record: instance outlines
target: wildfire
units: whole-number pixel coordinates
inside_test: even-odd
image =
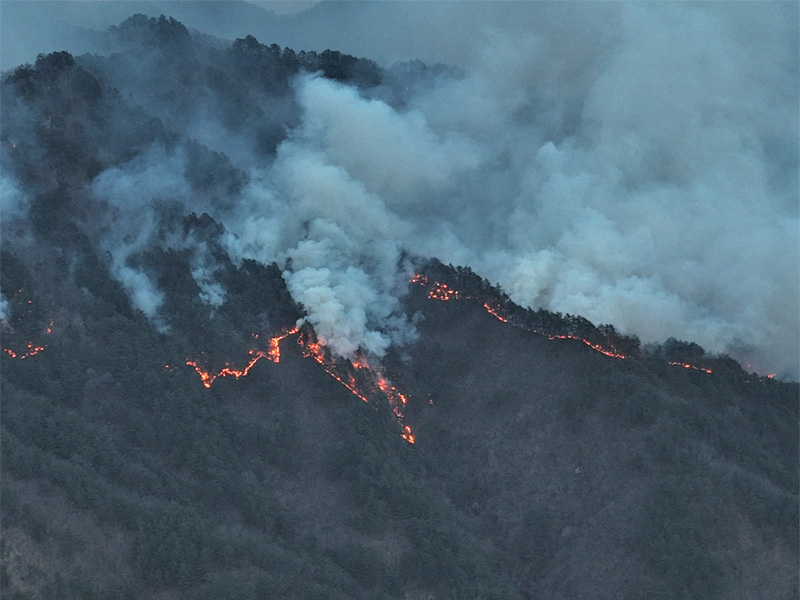
[[[45,345],[38,345],[33,342],[28,342],[25,347],[26,350],[17,352],[10,348],[3,348],[3,352],[12,358],[22,360],[34,356],[47,349]],[[45,334],[51,334],[53,329],[54,322],[50,321],[44,331]]]
[[[497,319],[504,323],[509,323],[508,319],[500,315],[498,311],[492,308],[488,303],[484,303],[484,307],[486,311]]]
[[[569,340],[574,340],[579,341],[588,346],[592,349],[600,353],[613,358],[624,359],[628,358],[626,356],[613,350],[609,350],[597,344],[590,342],[590,341],[580,337],[569,335],[564,335],[542,334],[544,335],[548,335],[548,339],[552,340],[556,339]]]
[[[627,356],[612,349],[608,349],[598,344],[592,342],[582,337],[564,334],[551,334],[533,329],[525,329],[528,331],[540,335],[547,336],[549,340],[553,340],[557,339],[564,340],[574,340],[579,341],[589,347],[593,350],[610,357],[625,360]],[[509,323],[509,319],[501,314],[499,307],[494,308],[487,302],[482,305],[486,311],[500,321],[504,323]]]
[[[391,409],[397,421],[403,428],[401,437],[413,445],[415,440],[411,427],[403,424],[404,418],[403,409],[408,401],[408,397],[397,389],[387,378],[380,367],[370,365],[368,358],[361,352],[348,362],[354,368],[352,373],[341,374],[335,362],[326,358],[324,347],[318,342],[304,340],[303,336],[298,336],[298,343],[304,348],[304,355],[312,357],[324,368],[325,372],[346,388],[353,394],[364,402],[368,402],[367,394],[376,390],[380,391],[387,399]],[[363,373],[360,383],[356,378],[355,373]]]
[[[275,363],[279,363],[281,355],[280,350],[280,342],[287,337],[298,333],[299,327],[295,327],[290,330],[280,335],[271,338],[269,344],[269,348],[267,352],[267,357]]]
[[[771,380],[775,379],[777,375],[776,373],[760,373],[754,370],[752,364],[748,363],[744,368],[749,372],[751,372],[761,378],[765,378]]]
[[[191,366],[197,372],[201,379],[202,383],[206,388],[210,388],[214,381],[218,378],[231,376],[237,379],[247,375],[251,369],[260,359],[268,357],[266,352],[250,350],[249,353],[252,357],[246,366],[242,369],[237,369],[232,367],[227,363],[218,373],[212,373],[202,368],[197,362],[190,359],[186,359],[186,365]]]
[[[360,392],[355,378],[352,374],[348,374],[346,378],[338,373],[337,373],[334,362],[326,360],[325,353],[323,345],[318,342],[306,341],[302,336],[298,336],[298,343],[302,346],[304,356],[312,358],[321,365],[326,373],[342,385],[362,401],[366,403],[369,401],[366,395]]]
[[[321,366],[325,372],[362,401],[367,404],[369,395],[379,392],[386,397],[396,419],[402,428],[401,437],[411,444],[415,444],[415,437],[410,426],[403,424],[404,417],[403,408],[408,403],[408,397],[391,384],[380,367],[370,365],[366,356],[360,353],[350,361],[330,359],[323,344],[300,332],[297,326],[269,339],[266,350],[253,349],[249,350],[250,359],[243,368],[234,368],[228,363],[217,372],[208,371],[195,360],[187,359],[185,364],[192,367],[199,376],[204,387],[209,388],[218,378],[231,376],[235,379],[247,376],[254,365],[263,358],[279,364],[281,357],[280,343],[286,338],[295,335],[305,357],[314,359]],[[254,339],[258,339],[259,335],[253,334]],[[164,366],[169,369],[169,365]]]
[[[460,292],[451,288],[446,284],[439,282],[433,282],[430,286],[428,292],[428,298],[443,301],[448,301],[458,299],[460,298]],[[429,286],[429,281],[427,277],[417,273],[410,281],[415,284],[423,286]]]
[[[688,363],[679,362],[675,361],[668,362],[669,365],[683,367],[684,369],[688,369],[700,371],[710,374],[712,373],[712,369],[703,367],[695,366]]]
[[[7,354],[13,358],[19,359],[21,360],[29,357],[34,356],[47,348],[44,346],[35,346],[32,342],[28,342],[26,346],[26,351],[18,353],[8,348],[4,348],[3,351]]]
[[[459,292],[451,288],[446,284],[435,282],[429,290],[428,294],[428,298],[444,301],[459,299]]]
[[[409,282],[428,288],[427,298],[432,299],[446,301],[462,298],[461,294],[447,285],[438,281],[430,282],[427,276],[420,274],[415,274]],[[609,357],[624,360],[629,357],[612,348],[606,348],[587,339],[577,336],[565,334],[554,334],[532,329],[525,328],[528,332],[546,336],[550,340],[572,340],[579,341],[593,350]],[[503,323],[510,323],[509,318],[501,313],[501,306],[493,306],[488,302],[484,302],[483,307],[488,313]],[[680,362],[669,362],[668,365],[680,366],[686,369],[697,370],[708,374],[712,374],[712,369]],[[775,376],[770,374],[770,378]]]
[[[233,368],[228,362],[220,371],[213,373],[201,367],[198,361],[187,359],[185,364],[192,367],[199,375],[203,385],[209,389],[216,379],[231,376],[237,379],[248,375],[253,366],[262,359],[266,358],[277,364],[280,360],[280,341],[291,335],[295,334],[300,330],[296,327],[291,330],[283,333],[270,339],[267,351],[252,349],[249,350],[250,359],[244,368],[240,369]],[[259,336],[255,334],[252,335],[256,340]],[[164,367],[169,368],[169,364]]]

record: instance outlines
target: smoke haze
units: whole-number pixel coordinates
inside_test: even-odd
[[[228,157],[231,183],[198,190],[189,174],[193,159],[183,147],[154,146],[94,177],[90,193],[107,204],[107,216],[93,231],[134,303],[158,324],[162,294],[145,267],[131,258],[154,243],[193,251],[193,275],[211,312],[228,294],[214,279],[215,263],[208,250],[164,228],[161,215],[176,203],[184,212],[207,212],[226,226],[225,244],[231,256],[281,264],[291,296],[305,307],[308,321],[334,352],[349,357],[359,347],[377,356],[414,337],[414,326],[401,314],[399,301],[411,271],[408,254],[464,265],[503,287],[518,304],[581,315],[654,343],[673,337],[694,341],[713,352],[727,352],[756,369],[798,378],[800,251],[798,212],[798,9],[797,3],[694,4],[690,3],[321,3],[295,15],[277,16],[249,3],[56,3],[65,45],[38,49],[108,52],[114,47],[105,36],[69,33],[118,23],[135,12],[171,14],[192,28],[231,39],[253,33],[260,42],[307,50],[331,48],[377,60],[387,70],[383,85],[364,91],[309,73],[292,79],[290,98],[261,105],[264,114],[280,114],[289,131],[270,156],[259,156],[255,131],[249,125],[234,132],[207,89],[199,92],[190,112],[170,120],[170,127]],[[55,31],[51,4],[2,2],[2,69],[33,59],[42,32]],[[24,217],[24,191],[5,173],[2,182],[4,237],[8,220]],[[122,69],[114,82],[123,93],[136,94],[138,74]],[[136,101],[150,114],[165,115],[158,101],[141,96]],[[413,59],[456,66],[436,69],[392,62]],[[258,116],[238,115],[244,122],[257,126]]]

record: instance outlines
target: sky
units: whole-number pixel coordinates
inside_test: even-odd
[[[37,53],[65,49],[77,54],[99,50],[97,33],[137,12],[172,15],[188,26],[229,40],[252,34],[263,43],[322,51],[328,47],[372,59],[384,66],[413,59],[458,66],[460,77],[442,76],[424,87],[410,80],[407,102],[402,109],[317,77],[303,76],[294,83],[304,117],[271,166],[254,170],[245,198],[252,212],[229,227],[238,235],[235,252],[265,260],[290,259],[294,267],[285,273],[291,294],[309,308],[309,318],[343,355],[362,345],[379,355],[387,345],[408,337],[405,326],[392,321],[399,288],[390,275],[401,249],[473,268],[480,275],[500,284],[520,304],[580,315],[655,343],[673,337],[698,342],[709,351],[729,353],[754,369],[797,378],[800,353],[800,261],[798,213],[798,3],[384,2],[15,2],[0,2],[0,59],[3,70],[34,59]],[[313,223],[303,239],[267,240],[263,232],[279,230],[289,220]],[[107,173],[97,179],[97,190],[112,190],[127,173]]]

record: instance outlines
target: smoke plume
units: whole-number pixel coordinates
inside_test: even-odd
[[[363,90],[311,73],[301,73],[290,83],[290,98],[241,117],[242,122],[258,124],[259,114],[286,114],[288,134],[269,156],[255,156],[256,132],[242,126],[225,138],[208,133],[229,131],[236,115],[216,114],[212,91],[199,89],[193,111],[174,124],[186,138],[200,140],[225,156],[244,176],[229,197],[192,188],[186,151],[157,146],[96,176],[91,192],[109,203],[108,228],[98,234],[137,306],[153,317],[159,313],[160,291],[131,257],[147,245],[164,243],[158,216],[166,204],[177,203],[186,211],[207,212],[226,226],[226,246],[233,258],[282,264],[290,294],[305,307],[308,320],[334,352],[349,357],[358,347],[381,357],[389,346],[413,338],[414,328],[400,312],[399,300],[411,271],[406,255],[432,256],[468,267],[504,288],[518,304],[581,315],[654,343],[672,336],[697,342],[711,352],[728,352],[756,368],[797,377],[800,290],[798,247],[798,18],[796,4],[645,4],[581,5],[477,3],[478,20],[463,3],[358,6],[323,3],[294,18],[293,35],[322,15],[332,16],[331,29],[358,45],[385,65],[383,85]],[[210,308],[223,304],[226,292],[214,279],[213,263],[200,249],[193,272]],[[398,28],[424,21],[426,28],[449,22],[445,35],[379,43]],[[458,69],[429,69],[389,60],[416,58],[451,61]],[[345,30],[345,21],[360,10],[362,30]]]

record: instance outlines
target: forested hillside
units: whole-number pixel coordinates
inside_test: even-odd
[[[387,67],[334,51],[306,52],[262,44],[251,36],[228,43],[190,30],[171,18],[136,15],[106,33],[107,55],[48,54],[3,75],[0,144],[3,204],[0,273],[1,596],[8,599],[175,598],[454,598],[631,598],[696,599],[796,598],[798,594],[798,384],[750,372],[731,358],[673,338],[655,345],[578,316],[520,307],[484,274],[415,254],[381,236],[389,229],[373,192],[296,146],[316,126],[307,106],[333,97],[371,102],[377,119],[407,108],[409,96],[441,76],[458,81],[458,70],[414,62]]]

